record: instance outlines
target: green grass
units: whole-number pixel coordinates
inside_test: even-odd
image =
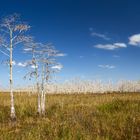
[[[12,123],[9,118],[10,114],[10,98],[9,94],[0,93],[0,140],[139,140],[140,136],[140,94],[136,93],[116,94],[94,94],[66,95],[46,95],[46,114],[42,117],[37,115],[37,96],[33,95],[29,96],[28,94],[15,94],[15,103],[17,119],[17,123]]]

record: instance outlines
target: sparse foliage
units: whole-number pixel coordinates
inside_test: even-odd
[[[9,56],[10,75],[10,87],[11,105],[11,119],[14,120],[15,120],[16,117],[14,104],[13,87],[13,50],[18,44],[28,42],[31,40],[31,37],[26,35],[25,34],[26,31],[30,29],[30,26],[27,24],[23,22],[21,22],[20,17],[18,14],[12,14],[14,15],[10,15],[2,19],[0,26],[0,32],[1,30],[0,39],[0,46],[3,47],[4,47],[5,51],[1,50],[2,53],[8,56]]]
[[[27,66],[30,67],[29,71],[26,75],[25,78],[28,77],[31,79],[31,78],[35,78],[36,79],[36,83],[38,98],[38,113],[40,114],[44,114],[45,112],[45,96],[46,92],[44,91],[45,87],[43,86],[48,86],[46,85],[50,82],[52,74],[56,72],[56,69],[53,68],[54,65],[56,65],[56,63],[55,59],[57,55],[58,51],[56,51],[52,44],[47,44],[45,45],[41,43],[37,43],[32,42],[25,44],[25,48],[24,51],[27,53],[31,53],[32,55],[32,59],[27,62]]]

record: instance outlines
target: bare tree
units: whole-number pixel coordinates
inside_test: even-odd
[[[10,115],[12,120],[15,120],[16,118],[14,103],[13,88],[13,51],[14,47],[20,44],[20,43],[29,42],[31,39],[31,37],[25,35],[25,32],[30,29],[30,27],[29,25],[25,23],[20,21],[20,16],[17,14],[12,14],[14,15],[10,15],[2,19],[0,26],[1,35],[0,38],[0,46],[4,47],[5,49],[5,51],[0,51],[4,54],[8,56],[9,56],[10,75],[10,80],[9,78],[10,84],[10,89],[11,105],[11,115]]]
[[[56,71],[53,67],[55,64],[56,66],[55,58],[57,55],[58,51],[56,51],[52,45],[53,44],[47,44],[45,45],[41,43],[37,43],[31,42],[33,43],[27,43],[25,49],[23,50],[32,54],[32,58],[31,60],[27,62],[27,66],[30,66],[30,70],[29,71],[26,75],[25,77],[29,76],[30,78],[34,78],[36,79],[36,83],[38,98],[38,112],[41,116],[41,114],[45,114],[45,84],[49,83],[49,82],[51,78],[52,73],[56,72]],[[31,68],[32,66],[32,70]]]
[[[56,72],[58,70],[53,68],[56,64],[57,65],[56,61],[56,57],[58,53],[57,49],[56,51],[55,48],[51,45],[53,44],[45,44],[47,45],[42,45],[42,48],[40,52],[41,56],[40,54],[41,58],[40,56],[41,72],[41,112],[44,116],[45,112],[45,99],[46,101],[45,97],[46,91],[44,91],[46,85],[47,86],[51,80],[52,74]]]
[[[40,93],[39,78],[39,60],[38,55],[39,57],[40,48],[41,44],[40,43],[30,42],[31,43],[26,43],[24,50],[26,53],[31,53],[32,57],[31,60],[30,60],[25,63],[27,63],[27,67],[28,65],[31,69],[29,71],[24,77],[25,78],[29,77],[30,79],[35,77],[36,81],[36,90],[38,97],[38,114],[41,114],[41,100]]]

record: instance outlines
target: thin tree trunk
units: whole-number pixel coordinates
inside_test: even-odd
[[[44,89],[42,87],[41,96],[41,111],[43,115],[44,113],[44,102],[43,101]]]
[[[40,94],[39,83],[37,81],[37,89],[38,101],[38,113],[40,116],[41,112],[41,101]]]
[[[14,101],[13,88],[13,81],[12,74],[13,76],[12,65],[12,60],[13,62],[12,58],[13,54],[12,55],[13,51],[12,40],[12,31],[10,31],[10,89],[11,103],[11,115],[10,115],[12,120],[15,120],[16,118],[15,112]]]
[[[38,102],[38,113],[40,116],[41,112],[41,104],[40,91],[39,83],[38,78],[38,71],[37,64],[35,62],[35,67],[36,71],[35,69],[36,73],[36,77],[37,85],[36,83],[37,88]]]
[[[44,96],[44,71],[45,73],[44,68],[44,64],[42,67],[42,82],[41,86],[42,90],[41,97],[41,109],[43,116],[45,113],[45,109]]]
[[[43,94],[43,107],[42,108],[44,109],[42,109],[45,115],[45,91]]]

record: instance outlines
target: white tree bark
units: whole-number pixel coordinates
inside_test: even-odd
[[[35,67],[36,75],[36,79],[37,83],[36,84],[37,88],[38,102],[38,114],[41,114],[41,104],[40,91],[39,83],[38,78],[38,67],[35,61]]]
[[[44,85],[44,71],[45,73],[44,64],[42,67],[42,77],[41,90],[41,111],[44,116],[45,113],[45,98]]]
[[[9,66],[10,64],[10,79],[9,77],[10,85],[10,90],[11,106],[11,113],[10,115],[12,120],[15,120],[16,118],[15,108],[14,103],[13,84],[13,63],[13,48],[19,44],[24,42],[28,42],[31,41],[31,37],[27,36],[24,35],[24,31],[25,32],[31,27],[26,24],[20,22],[19,19],[20,19],[18,14],[13,14],[8,16],[3,19],[1,24],[0,25],[2,32],[0,40],[0,45],[4,47],[7,50],[5,51],[9,50],[11,51],[7,52],[11,54],[8,54],[2,51],[3,54],[7,55],[10,59]]]
[[[10,30],[10,90],[11,104],[11,115],[10,115],[12,120],[14,120],[16,117],[14,103],[13,87],[13,77],[12,79],[13,75],[13,70],[12,72],[13,68],[12,70],[13,57],[12,59],[13,55],[13,50],[12,37],[12,30]]]
[[[40,94],[39,83],[37,83],[37,89],[38,101],[38,114],[41,114],[41,101]]]

